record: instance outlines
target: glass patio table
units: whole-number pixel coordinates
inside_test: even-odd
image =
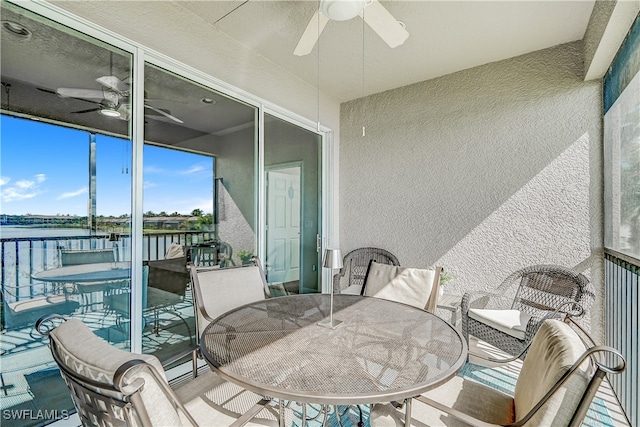
[[[467,345],[461,334],[449,324],[435,315],[411,306],[376,298],[353,295],[335,295],[333,317],[343,322],[335,329],[319,326],[319,322],[329,316],[330,294],[305,294],[270,298],[236,308],[215,319],[203,332],[200,345],[202,354],[212,369],[225,379],[260,395],[303,403],[342,405],[363,404],[395,401],[406,402],[406,420],[411,421],[411,398],[427,391],[449,380],[463,367],[467,357]],[[283,419],[283,408],[280,404],[280,418]]]

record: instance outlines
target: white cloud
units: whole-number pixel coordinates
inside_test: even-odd
[[[147,189],[152,188],[158,186],[158,184],[153,182],[148,181],[144,181],[143,185],[143,189]]]
[[[16,181],[15,186],[21,189],[27,189],[32,188],[38,184],[34,181],[24,180],[19,180],[21,181]]]
[[[182,175],[186,175],[198,173],[204,171],[205,169],[203,166],[199,165],[193,165],[193,166],[186,170],[179,172]]]
[[[165,174],[166,170],[153,165],[146,165],[143,170],[144,174]]]
[[[25,179],[18,180],[12,185],[7,185],[11,180],[11,178],[6,176],[0,177],[0,183],[3,187],[0,193],[0,199],[4,202],[18,201],[33,198],[42,193],[40,186],[46,179],[46,174],[35,174],[33,180]]]
[[[80,195],[88,193],[88,189],[86,186],[75,191],[69,192],[64,193],[59,196],[58,196],[57,200],[59,200],[76,197]]]

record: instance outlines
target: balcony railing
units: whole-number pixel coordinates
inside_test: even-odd
[[[636,260],[614,251],[607,250],[605,257],[605,318],[606,344],[619,350],[627,360],[627,369],[620,375],[614,375],[611,379],[611,384],[631,425],[640,425],[639,403],[640,397],[639,389],[640,361],[640,314],[640,267]]]
[[[3,300],[10,294],[12,301],[3,302],[12,302],[23,299],[29,299],[42,294],[46,284],[32,280],[32,275],[37,272],[60,266],[59,253],[60,248],[75,250],[115,248],[117,261],[129,261],[131,240],[129,235],[120,233],[116,241],[110,241],[108,234],[88,236],[30,237],[0,238],[0,251],[1,265],[0,280]],[[147,233],[143,234],[143,260],[150,260],[164,259],[164,255],[169,247],[174,242],[187,246],[214,239],[214,233],[206,231],[172,231],[170,232]]]

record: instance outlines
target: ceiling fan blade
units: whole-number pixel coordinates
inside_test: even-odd
[[[299,56],[303,56],[311,53],[319,37],[329,20],[329,18],[322,14],[317,9],[309,22],[296,47],[294,51],[294,55]]]
[[[401,23],[377,0],[373,0],[370,4],[366,6],[361,15],[367,24],[392,48],[402,45],[408,39],[409,34]]]
[[[58,88],[56,91],[57,95],[64,98],[77,98],[96,99],[100,99],[100,100],[104,98],[104,91],[101,89],[92,89],[70,88]]]
[[[129,85],[125,83],[116,76],[103,76],[96,79],[97,82],[104,86],[117,92],[125,92],[129,90]]]
[[[98,111],[102,108],[93,108],[91,109],[76,111],[71,112],[71,114],[81,114],[91,112]]]
[[[39,87],[37,87],[37,89],[43,92],[52,94],[57,95],[56,91]]]
[[[66,97],[64,98],[69,98],[78,100],[94,104],[100,104],[100,102],[93,100],[86,99],[80,98]],[[56,91],[48,89],[38,87],[37,89],[43,92],[51,94],[58,96],[58,94]]]
[[[144,107],[156,112],[179,123],[184,123],[182,120],[160,109],[145,104]]]

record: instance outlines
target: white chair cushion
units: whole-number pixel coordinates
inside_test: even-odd
[[[364,296],[371,296],[407,304],[423,309],[425,308],[430,296],[435,274],[433,270],[413,268],[408,268],[371,262],[368,274],[365,281]]]
[[[514,396],[516,420],[520,419],[529,412],[554,384],[578,359],[587,350],[582,341],[569,325],[559,320],[551,319],[544,322],[536,334],[529,349],[515,387]],[[526,425],[539,426],[547,425],[552,426],[568,425],[586,388],[591,373],[588,359],[534,416]]]
[[[165,255],[165,259],[169,259],[180,258],[185,257],[184,246],[179,244],[175,242],[172,242]]]
[[[532,316],[518,310],[502,310],[480,309],[469,309],[469,317],[483,323],[509,335],[524,341],[527,324]]]
[[[361,285],[351,285],[346,288],[340,291],[341,294],[356,295],[361,295],[363,286]]]

